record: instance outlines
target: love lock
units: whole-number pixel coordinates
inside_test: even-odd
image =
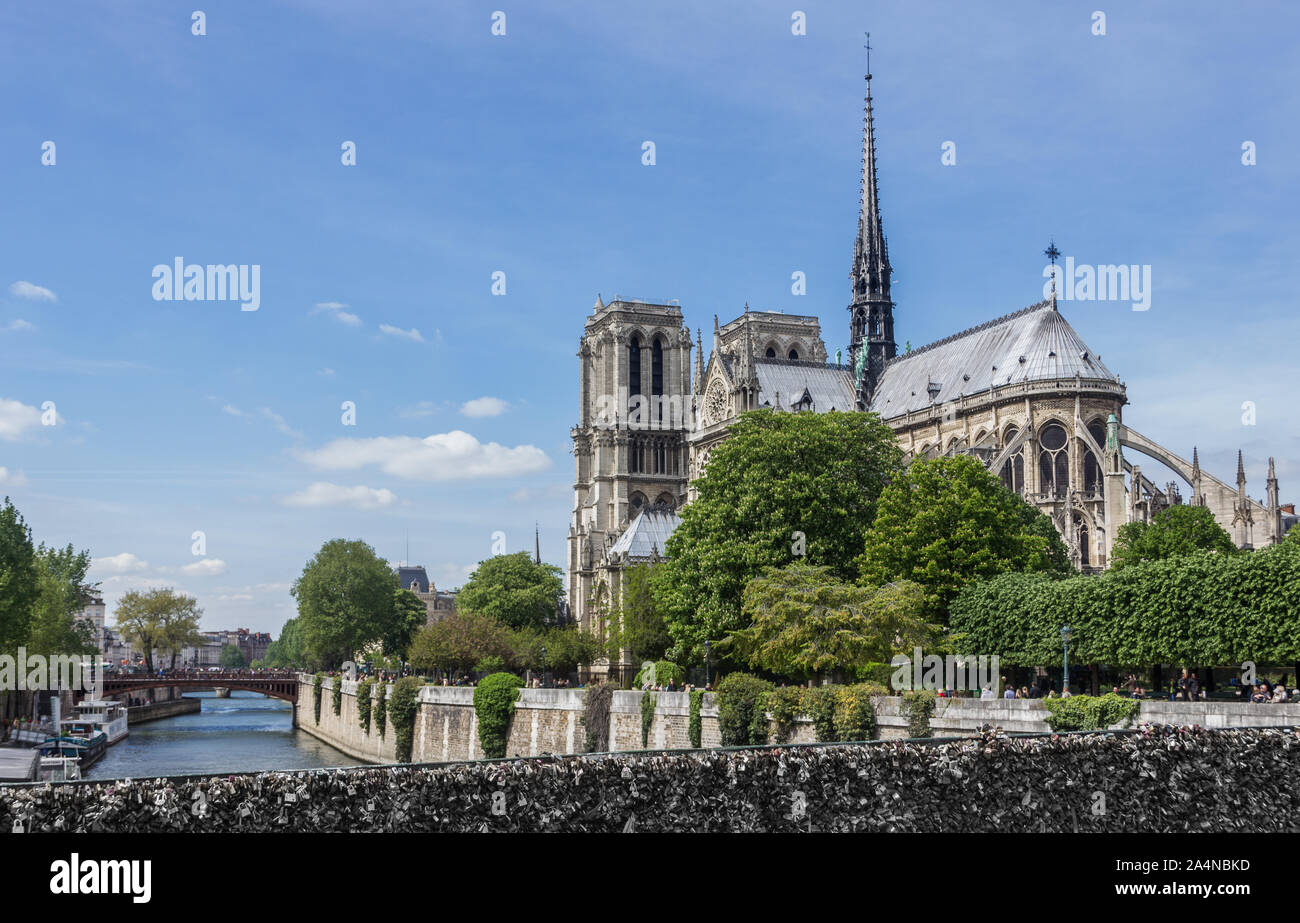
[[[25,831],[22,819],[20,818],[15,818],[13,824],[11,831],[13,833],[24,833]]]

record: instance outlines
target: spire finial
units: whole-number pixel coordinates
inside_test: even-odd
[[[1246,482],[1244,467],[1243,454],[1241,449],[1239,449],[1238,456],[1237,477],[1238,485],[1241,486]]]
[[[870,66],[870,54],[871,48],[869,38],[870,40],[870,32],[865,32],[866,41],[864,46],[866,50],[866,79],[868,83],[868,95],[869,93],[869,83],[872,77]]]
[[[539,565],[541,564],[540,551],[540,538],[539,525],[535,520],[535,559],[534,563]]]
[[[1056,301],[1056,283],[1055,264],[1057,259],[1061,255],[1059,249],[1054,245],[1054,238],[1049,241],[1049,247],[1044,251],[1044,255],[1048,256],[1052,266],[1051,275],[1051,291],[1050,298],[1054,306]]]

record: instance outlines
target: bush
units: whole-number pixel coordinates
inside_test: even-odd
[[[385,737],[387,722],[387,711],[386,704],[388,684],[381,680],[378,684],[378,690],[373,711],[373,717],[381,738]]]
[[[343,677],[340,675],[333,678],[332,697],[332,711],[335,716],[340,716],[342,705],[342,689]]]
[[[393,694],[387,705],[395,733],[397,762],[411,762],[415,722],[419,707],[418,702],[418,694],[424,683],[418,678],[408,676],[401,679],[395,684]]]
[[[315,724],[319,725],[321,713],[321,705],[323,681],[323,674],[318,673],[314,675],[313,684],[313,703]]]
[[[773,689],[767,694],[764,707],[770,713],[775,726],[775,742],[781,744],[788,743],[794,731],[797,718],[803,710],[804,689],[797,687],[780,687]]]
[[[584,713],[581,719],[585,729],[585,752],[607,752],[609,737],[609,719],[613,693],[613,686],[607,682],[598,682],[588,685],[584,692]]]
[[[889,688],[893,676],[897,669],[892,664],[884,663],[871,663],[857,670],[857,681],[862,682],[873,682]]]
[[[649,749],[649,733],[652,726],[656,702],[656,697],[647,691],[642,693],[640,705],[642,739],[643,749]]]
[[[801,695],[802,712],[812,720],[817,740],[821,742],[834,742],[839,740],[835,727],[836,693],[837,687],[826,685],[803,689]]]
[[[883,687],[875,683],[862,683],[849,686],[839,687],[835,693],[834,721],[836,738],[840,741],[851,742],[870,740],[874,737],[876,724],[873,701],[874,696],[887,694]]]
[[[702,702],[704,694],[703,690],[691,690],[689,694],[689,709],[688,734],[691,747],[700,748],[702,739],[702,719],[701,714]]]
[[[675,682],[679,687],[684,684],[685,676],[685,669],[670,661],[662,660],[654,663],[652,667],[653,673],[653,684],[667,687],[670,682]],[[650,677],[644,675],[648,672],[644,668],[636,673],[631,686],[635,689],[641,689],[643,680],[650,683]]]
[[[760,745],[767,742],[767,722],[763,702],[768,692],[773,688],[771,683],[746,673],[731,673],[718,684],[717,695],[722,746]]]
[[[358,722],[364,733],[368,736],[371,726],[372,704],[373,681],[367,679],[358,683],[356,695]]]
[[[518,698],[520,688],[523,684],[522,679],[514,674],[501,672],[492,674],[480,681],[474,692],[474,705],[478,723],[479,741],[487,758],[500,758],[506,755],[509,728],[515,702]]]
[[[913,738],[931,737],[930,718],[934,712],[937,699],[934,691],[922,689],[907,691],[902,694],[902,710],[907,719],[908,737]]]
[[[1124,697],[1111,693],[1099,697],[1082,695],[1076,695],[1066,698],[1042,700],[1048,712],[1047,722],[1052,731],[1085,730],[1096,730],[1105,729],[1115,724],[1128,725],[1137,712],[1140,704],[1137,700]]]

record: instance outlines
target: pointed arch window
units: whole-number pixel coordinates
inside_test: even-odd
[[[1089,447],[1085,446],[1083,456],[1084,490],[1090,492],[1102,492],[1102,468],[1099,460]],[[1088,432],[1100,447],[1105,443],[1105,425],[1099,420],[1094,420],[1087,425]]]
[[[1004,463],[1001,473],[1002,482],[1008,489],[1022,495],[1024,491],[1024,452],[1023,447],[1018,450]],[[1017,427],[1012,427],[1007,430],[1004,441],[1004,446],[1012,443],[1019,436]]]
[[[1062,499],[1067,495],[1069,487],[1069,465],[1068,438],[1065,428],[1056,422],[1043,427],[1039,435],[1040,452],[1039,457],[1040,492],[1057,499]]]
[[[641,365],[641,342],[638,335],[633,335],[629,345],[629,413],[635,404],[637,397],[642,394]]]

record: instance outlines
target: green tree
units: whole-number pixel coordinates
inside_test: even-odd
[[[219,656],[219,665],[223,668],[229,670],[239,670],[244,668],[247,664],[243,653],[238,646],[231,644],[226,644],[222,646]]]
[[[197,630],[201,613],[194,598],[176,592],[170,588],[156,588],[141,592],[133,590],[127,592],[119,600],[116,611],[117,627],[125,640],[143,654],[147,671],[154,672],[154,650],[170,654],[173,670],[180,650],[184,647],[203,643],[205,637]]]
[[[988,472],[978,458],[966,456],[917,460],[882,492],[875,522],[866,535],[865,550],[858,560],[863,582],[880,585],[903,578],[922,585],[927,593],[927,617],[946,622],[948,602],[969,582],[1011,571],[1069,572],[1068,552],[1051,522]]]
[[[1218,524],[1213,514],[1206,506],[1175,505],[1159,513],[1149,522],[1130,522],[1119,526],[1110,564],[1113,569],[1120,569],[1145,561],[1151,561],[1201,551],[1210,551],[1225,554],[1235,554],[1238,550],[1229,533]]]
[[[580,665],[588,664],[600,658],[604,652],[603,646],[595,635],[575,627],[554,628],[542,630],[526,627],[511,633],[512,655],[509,662],[517,669],[566,674],[575,670]]]
[[[532,626],[540,628],[555,623],[557,605],[562,589],[559,568],[545,563],[536,564],[525,551],[513,554],[496,556],[481,562],[457,594],[457,609],[493,617],[510,628]]]
[[[0,653],[16,654],[17,648],[27,643],[34,608],[41,592],[40,575],[30,529],[7,496],[0,510]]]
[[[77,618],[77,613],[89,603],[96,585],[86,585],[86,575],[90,565],[89,551],[75,551],[71,545],[61,548],[48,548],[42,544],[37,550],[36,561],[39,574],[40,595],[35,604],[26,647],[29,652],[49,655],[62,654],[69,655],[92,654],[96,652],[93,626],[89,620]]]
[[[409,655],[412,666],[421,671],[470,671],[482,660],[489,657],[498,657],[505,661],[513,656],[511,633],[507,627],[493,617],[473,612],[458,612],[418,631],[411,644]]]
[[[919,585],[903,581],[878,588],[851,584],[834,578],[829,569],[800,563],[766,570],[763,575],[751,581],[745,590],[743,611],[751,623],[722,644],[734,648],[740,657],[751,666],[781,676],[799,679],[828,674],[850,674],[872,663],[888,662],[895,652],[911,650],[915,645],[927,646],[937,637],[938,627],[925,621],[926,593]]]
[[[334,670],[367,645],[381,640],[394,629],[394,591],[398,585],[397,574],[365,543],[358,540],[335,539],[326,542],[307,564],[290,591],[298,602],[299,627],[310,666]]]
[[[280,636],[268,646],[265,658],[265,666],[271,669],[308,669],[308,663],[298,618],[289,618],[280,630]]]
[[[625,570],[622,579],[622,604],[618,614],[617,627],[610,632],[609,655],[612,660],[618,659],[622,650],[629,650],[633,663],[660,660],[672,641],[659,606],[655,602],[651,578],[652,566],[648,564],[637,564]]]
[[[668,657],[681,664],[701,662],[705,640],[717,642],[743,625],[741,608],[744,587],[766,567],[782,566],[802,558],[842,579],[854,576],[852,562],[876,513],[876,503],[887,481],[897,473],[901,454],[892,431],[871,414],[840,412],[793,414],[759,410],[742,414],[730,429],[730,437],[714,449],[704,475],[695,482],[698,498],[682,511],[682,521],[666,544],[667,561],[652,569],[652,591],[673,641]]]
[[[428,611],[423,601],[411,590],[398,587],[394,592],[393,615],[390,626],[382,639],[383,650],[386,655],[403,660],[407,659],[410,645],[415,633],[428,621]]]

